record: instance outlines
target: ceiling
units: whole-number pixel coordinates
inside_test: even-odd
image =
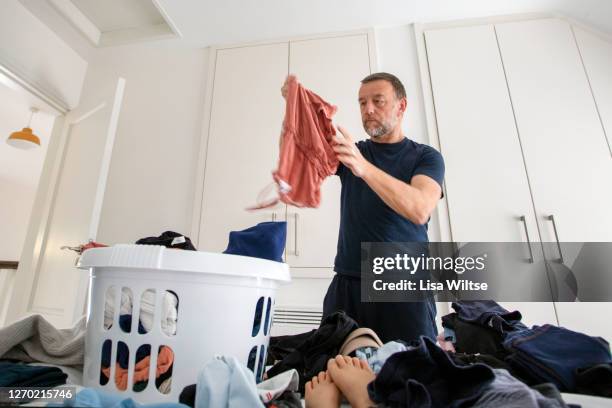
[[[440,21],[515,13],[538,12],[558,12],[606,32],[612,34],[612,1],[608,0],[334,0],[263,0],[255,1],[233,0],[220,1],[200,0],[158,0],[159,5],[181,33],[185,41],[202,46],[263,40],[281,37],[355,29],[374,26],[395,25],[418,22]]]
[[[612,36],[612,0],[260,0],[256,1],[236,0],[213,1],[205,0],[19,0],[33,13],[66,41],[87,60],[94,46],[109,46],[131,42],[181,36],[181,45],[201,47],[259,41],[287,37],[420,22],[434,22],[520,13],[558,13],[586,24]],[[71,24],[66,24],[68,14],[74,17]],[[165,23],[158,24],[161,17]]]
[[[178,33],[165,17],[164,12],[158,5],[158,0],[19,0],[25,7],[66,41],[86,59],[86,54],[93,47],[112,46],[141,41],[177,37]]]
[[[114,31],[164,23],[164,19],[155,6],[150,0],[106,0],[102,1],[98,0],[71,0],[74,5],[102,32]]]
[[[0,181],[6,182],[26,188],[36,189],[42,168],[55,116],[44,111],[45,107],[39,106],[42,110],[33,116],[31,126],[33,133],[41,139],[41,147],[29,150],[21,150],[7,144],[6,140],[12,132],[19,130],[27,126],[30,116],[30,106],[38,106],[27,96],[11,88],[4,82],[0,80]]]

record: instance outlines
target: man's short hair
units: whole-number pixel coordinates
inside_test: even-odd
[[[396,76],[389,73],[383,72],[377,72],[379,73],[374,73],[367,76],[361,80],[362,85],[363,84],[379,80],[384,80],[390,83],[392,86],[398,99],[406,98],[406,92],[404,87],[400,80]]]

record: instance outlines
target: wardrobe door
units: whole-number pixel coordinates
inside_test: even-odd
[[[579,297],[587,289],[594,293],[607,294],[612,286],[612,274],[609,267],[575,269],[581,256],[569,242],[612,242],[612,212],[609,207],[612,200],[612,160],[603,128],[571,27],[564,20],[546,19],[502,24],[496,27],[505,66],[532,189],[542,240],[552,244],[544,246],[545,256],[552,261],[550,265],[553,279],[553,288],[560,293],[567,293],[575,280]],[[612,337],[612,328],[601,324],[596,315],[610,315],[610,304],[559,304],[558,306],[560,324],[593,335]],[[600,265],[612,265],[612,251],[598,251]],[[573,275],[568,273],[568,268],[573,269]]]
[[[207,147],[205,176],[199,239],[199,250],[219,252],[227,247],[229,231],[244,229],[263,221],[285,220],[285,205],[272,209],[249,212],[244,209],[256,204],[258,194],[264,187],[272,182],[272,172],[278,163],[279,140],[285,105],[280,89],[287,74],[288,43],[275,44],[217,50]]]
[[[333,122],[341,125],[350,131],[357,141],[367,137],[361,124],[361,118],[358,101],[358,92],[361,80],[371,73],[367,33],[347,36],[289,42],[290,50],[289,71],[297,76],[301,83],[331,103],[337,106],[338,110]],[[337,245],[340,211],[340,182],[338,177],[332,176],[326,179],[321,188],[321,206],[315,209],[299,209],[289,206],[287,215],[288,225],[288,236],[286,256],[287,261],[292,267],[333,268]]]
[[[612,42],[606,40],[583,29],[572,26],[584,65],[607,137],[608,146],[612,141],[612,77],[609,73],[612,69]],[[608,341],[612,341],[612,329],[609,329],[609,325],[604,325],[594,316],[604,316],[612,312],[612,304],[587,302],[575,303],[559,302],[557,307],[561,324],[577,330],[587,331],[604,336]],[[612,259],[608,258],[607,251],[596,251],[595,257],[600,258],[603,265],[612,265]],[[587,283],[591,285],[600,285],[598,278],[590,278],[588,282],[583,279],[579,280],[583,288]],[[610,291],[609,279],[603,279],[601,289]],[[589,254],[583,253],[581,257],[585,258]],[[599,329],[608,327],[604,332]]]
[[[516,262],[518,267],[504,278],[501,271],[505,297],[496,299],[505,307],[520,310],[529,323],[557,323],[552,302],[507,303],[503,300],[539,299],[551,301],[550,294],[528,181],[510,99],[493,25],[483,25],[425,31],[425,40],[441,151],[446,163],[445,183],[452,237],[454,242],[525,242],[525,245],[499,246],[500,252],[497,258]],[[496,258],[488,256],[488,263],[492,269]],[[515,248],[517,252],[511,256],[502,252]],[[527,262],[533,257],[533,263]]]
[[[446,164],[446,195],[451,216],[450,220],[453,239],[458,242],[473,241],[494,241],[507,242],[526,241],[528,232],[531,240],[537,239],[537,226],[521,150],[493,26],[484,25],[427,31],[425,35],[441,150]],[[525,216],[525,224],[520,220]]]
[[[576,40],[589,81],[595,101],[597,105],[599,115],[606,134],[608,146],[612,158],[612,75],[609,74],[612,70],[612,38],[605,39],[580,27],[572,27]]]
[[[612,212],[608,210],[612,201],[612,163],[605,135],[570,26],[562,20],[546,19],[497,25],[500,46],[506,68],[511,95],[514,102],[519,131],[533,190],[536,209],[543,240],[552,242],[556,241],[552,220],[548,218],[552,214],[560,241],[612,241]],[[551,251],[546,255],[551,259],[559,258],[558,252]]]

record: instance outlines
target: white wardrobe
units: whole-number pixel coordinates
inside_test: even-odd
[[[362,129],[357,95],[361,79],[372,72],[375,59],[372,34],[369,30],[341,35],[291,40],[270,43],[214,49],[205,118],[205,145],[202,150],[203,184],[195,201],[202,204],[196,209],[197,229],[192,235],[198,237],[198,250],[219,252],[226,248],[230,231],[241,230],[263,221],[287,221],[287,243],[284,256],[291,269],[293,284],[281,289],[276,300],[276,322],[297,328],[301,323],[318,325],[324,295],[331,279],[339,226],[340,183],[338,177],[329,177],[322,186],[322,203],[318,209],[300,209],[282,204],[270,209],[248,212],[245,208],[256,204],[258,193],[272,181],[272,172],[277,166],[280,134],[285,103],[279,91],[286,76],[291,73],[296,75],[302,84],[339,108],[333,123],[344,125],[358,140],[367,137]],[[276,325],[276,334],[280,334],[283,326]]]
[[[543,19],[427,29],[423,31],[428,78],[423,78],[430,83],[439,146],[446,162],[445,187],[451,238],[457,242],[526,242],[536,261],[544,258],[554,262],[562,258],[571,265],[572,255],[564,242],[612,242],[612,78],[612,42],[558,18]],[[612,311],[611,303],[586,303],[554,302],[527,303],[503,303],[508,307],[521,309],[528,324],[552,323],[612,339],[612,326],[602,323],[600,316],[609,316]],[[527,290],[539,280],[547,279],[545,270],[533,270],[530,277],[519,277]],[[612,288],[612,267],[600,278],[602,284]],[[576,276],[579,285],[582,277]]]

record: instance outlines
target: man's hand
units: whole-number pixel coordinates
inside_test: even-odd
[[[355,144],[352,137],[348,131],[341,126],[337,126],[337,130],[341,133],[341,137],[338,133],[334,137],[334,142],[336,143],[333,147],[338,159],[357,177],[362,178],[371,165],[363,156]]]
[[[288,91],[288,85],[289,81],[293,79],[297,80],[296,76],[291,74],[289,74],[286,78],[284,83],[281,89],[281,94],[284,99],[288,98],[287,97]]]

